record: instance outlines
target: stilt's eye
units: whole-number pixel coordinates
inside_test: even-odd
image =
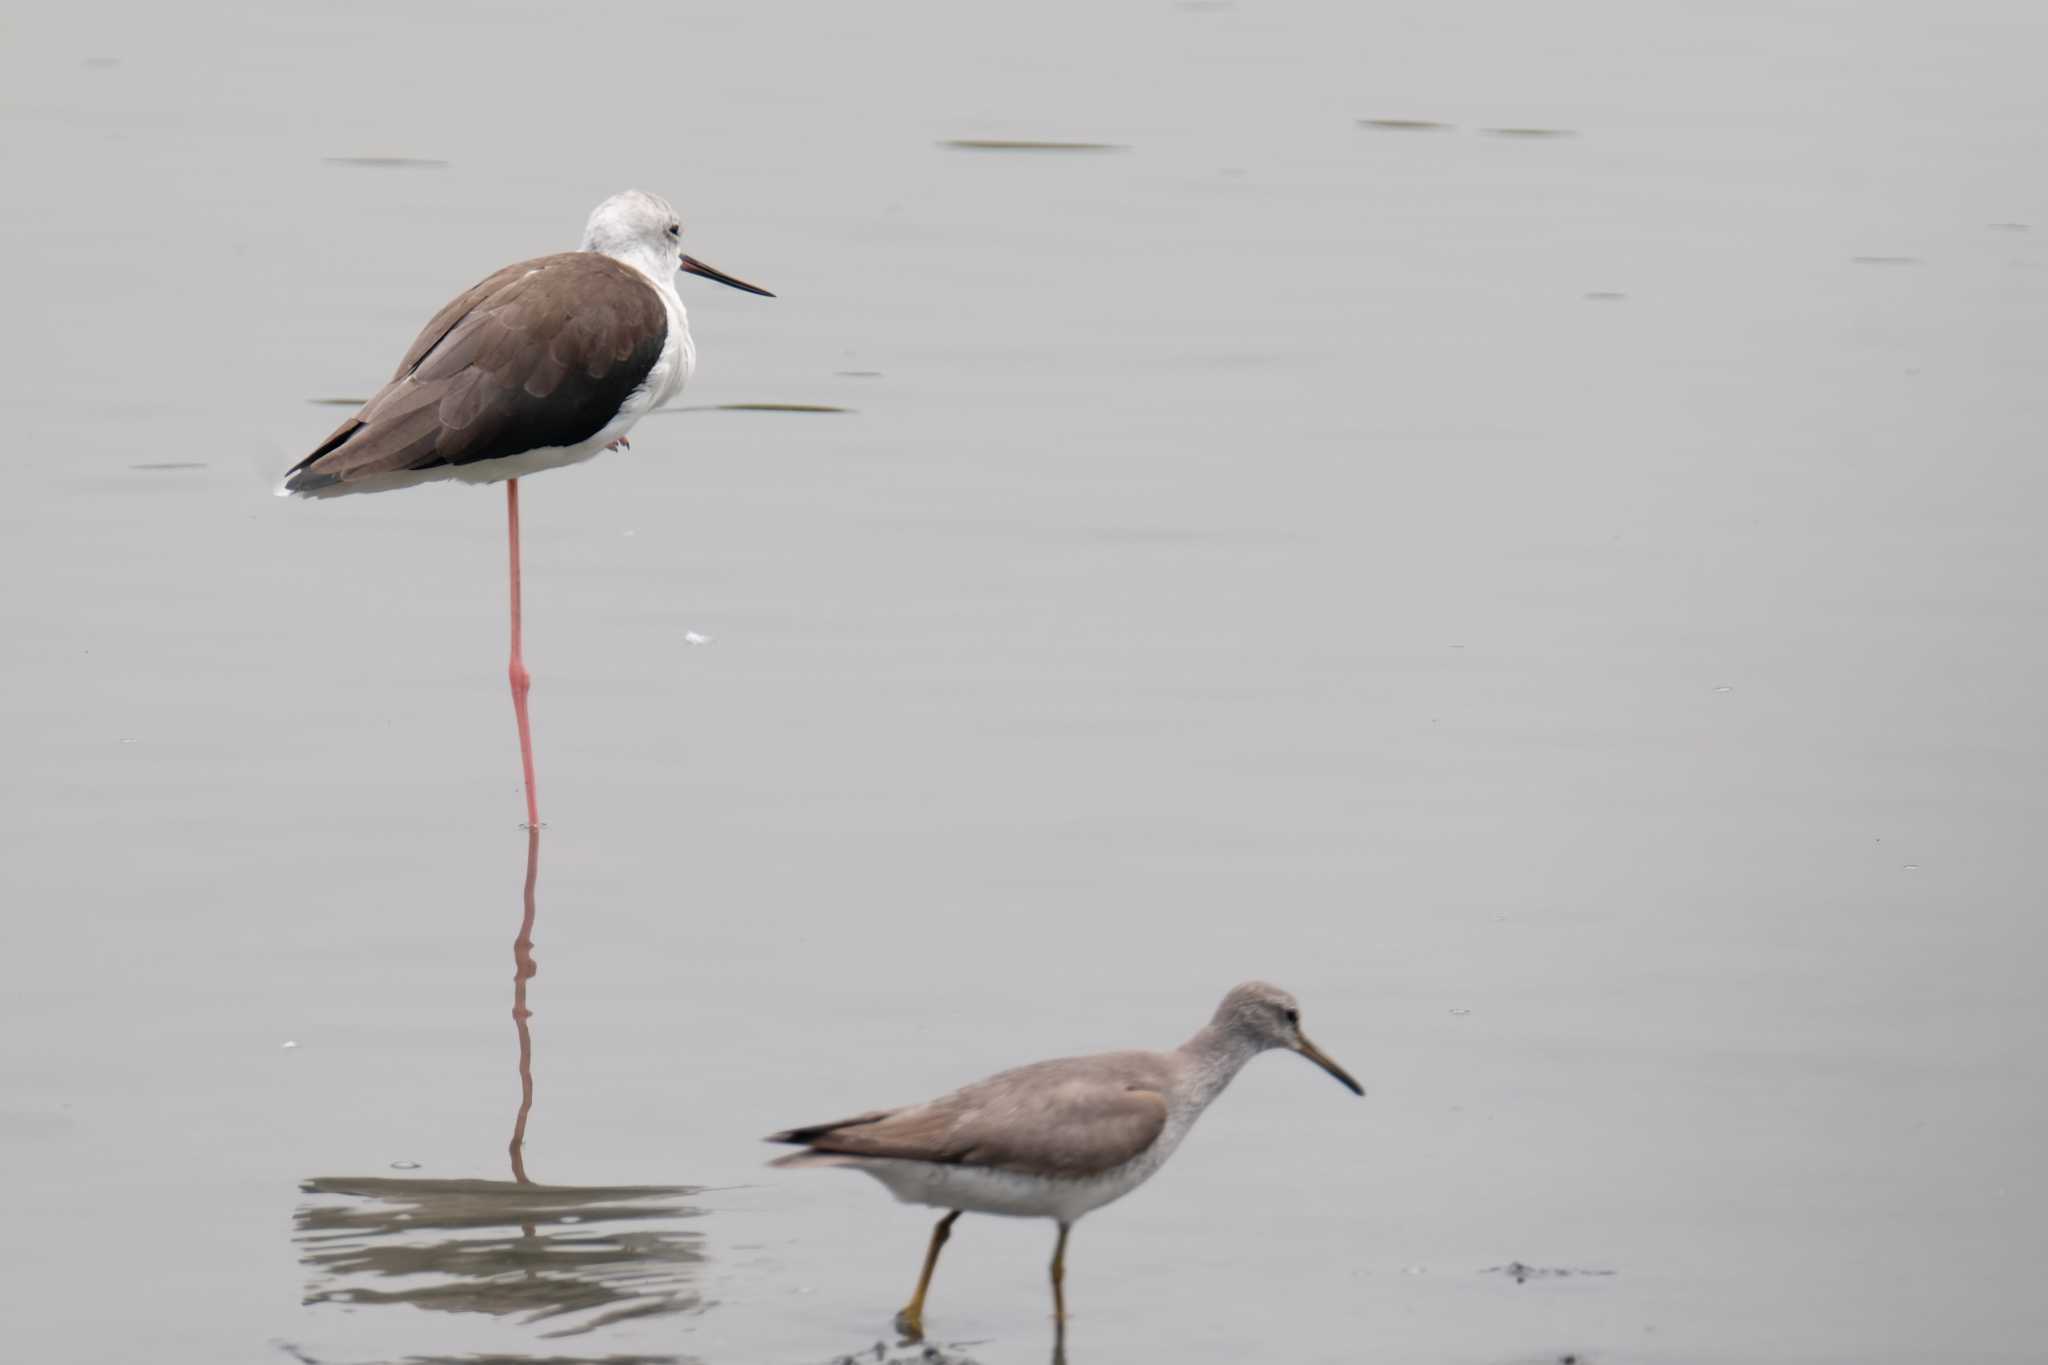
[[[679,238],[680,232],[680,228],[678,224],[670,224],[666,230],[668,235],[674,238]]]
[[[1294,1008],[1289,1008],[1284,1011],[1284,1017],[1289,1024],[1298,1025],[1300,1017],[1298,1009]]]

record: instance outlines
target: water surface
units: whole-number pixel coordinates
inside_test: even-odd
[[[1179,1041],[1246,975],[1285,983],[1368,1100],[1281,1056],[1250,1067],[1160,1178],[1074,1235],[1071,1362],[2031,1362],[2042,1354],[2041,724],[2042,289],[2044,17],[2016,4],[1684,7],[1565,5],[756,6],[215,8],[58,9],[15,18],[1,50],[11,490],[0,512],[7,673],[0,1139],[11,1165],[7,1354],[23,1359],[823,1362],[872,1348],[909,1289],[930,1220],[852,1175],[763,1171],[762,1133],[928,1094],[1038,1055]],[[472,488],[294,505],[268,487],[329,425],[308,400],[371,390],[434,307],[502,262],[569,246],[593,202],[638,183],[683,206],[691,250],[779,293],[773,302],[686,284],[703,361],[684,417],[643,424],[631,450],[527,487],[527,629],[546,832],[530,864],[504,674],[502,499]],[[934,1336],[990,1365],[1046,1359],[1045,1225],[963,1221],[927,1313]],[[1110,143],[1114,155],[957,149],[974,143]]]

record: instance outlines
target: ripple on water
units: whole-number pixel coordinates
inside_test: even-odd
[[[473,1179],[325,1177],[306,1180],[300,1187],[304,1199],[294,1213],[294,1237],[307,1278],[303,1302],[349,1306],[404,1305],[419,1310],[512,1318],[526,1325],[547,1321],[549,1337],[574,1335],[623,1320],[698,1311],[704,1304],[696,1283],[705,1258],[702,1234],[684,1225],[697,1211],[680,1201],[697,1191],[677,1186],[578,1187]]]

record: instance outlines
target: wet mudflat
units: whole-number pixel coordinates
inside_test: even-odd
[[[1690,16],[1581,2],[1552,8],[1179,5],[988,12],[629,8],[641,42],[540,9],[497,14],[483,65],[473,15],[406,8],[35,14],[0,48],[8,167],[10,495],[0,506],[7,673],[0,1147],[11,1160],[7,1354],[25,1359],[820,1362],[869,1357],[913,1280],[930,1221],[853,1174],[763,1171],[769,1130],[935,1092],[1032,1057],[1177,1042],[1246,974],[1281,981],[1370,1094],[1360,1103],[1286,1056],[1253,1063],[1156,1181],[1074,1233],[1069,1361],[2028,1361],[2039,1357],[2040,962],[2042,354],[2041,15],[2025,6]],[[630,451],[526,484],[527,622],[545,832],[528,845],[504,675],[501,499],[463,487],[290,505],[268,487],[329,425],[307,399],[369,391],[432,308],[500,263],[571,245],[591,204],[636,183],[679,203],[692,248],[781,297],[688,294],[702,361],[682,418],[643,423]],[[964,1219],[926,1310],[936,1344],[986,1365],[1047,1359],[1046,1226]],[[603,95],[508,99],[503,73],[560,63]]]

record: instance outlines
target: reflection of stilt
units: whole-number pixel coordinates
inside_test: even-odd
[[[537,973],[537,965],[532,954],[532,937],[536,914],[536,893],[540,828],[529,825],[523,896],[523,917],[513,949],[515,963],[514,992],[512,1014],[518,1038],[518,1071],[520,1080],[521,1098],[508,1148],[514,1181],[523,1184],[531,1183],[525,1168],[523,1153],[526,1127],[534,1096],[532,1069],[532,1040],[528,1021],[531,1013],[527,1006],[527,982]]]
[[[528,984],[538,970],[533,954],[540,832],[528,831],[519,932],[512,946],[515,966],[512,1014],[517,1034],[520,1101],[508,1146],[512,1180],[324,1176],[303,1181],[293,1232],[307,1276],[304,1303],[344,1305],[351,1312],[383,1302],[454,1314],[483,1314],[515,1320],[550,1338],[575,1335],[626,1321],[701,1310],[702,1234],[688,1227],[699,1211],[680,1201],[698,1192],[683,1186],[569,1186],[535,1183],[527,1174],[522,1147],[534,1097]],[[680,1356],[611,1354],[588,1359],[646,1365],[687,1365]],[[512,1365],[587,1359],[552,1351],[541,1355],[491,1355]],[[412,1355],[407,1359],[457,1359]]]
[[[380,1304],[400,1304],[431,1312],[487,1315],[522,1322],[546,1337],[571,1337],[615,1323],[701,1310],[702,1233],[692,1227],[698,1211],[682,1201],[697,1192],[684,1186],[557,1186],[496,1180],[393,1178],[320,1177],[303,1181],[293,1233],[306,1275],[304,1303],[337,1305],[355,1313]],[[597,1355],[556,1349],[534,1354],[460,1356],[465,1361],[543,1362],[594,1359],[683,1365],[675,1356]],[[448,1359],[415,1352],[385,1352],[376,1359]]]

